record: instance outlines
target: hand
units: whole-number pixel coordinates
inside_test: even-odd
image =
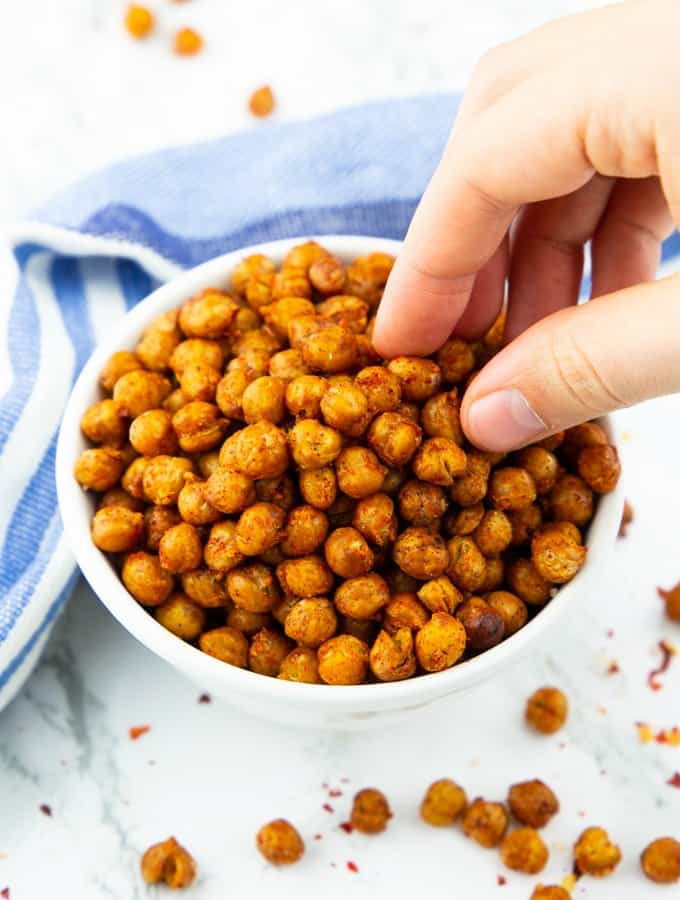
[[[415,214],[380,307],[374,334],[375,347],[384,355],[431,353],[453,333],[473,340],[487,329],[499,313],[508,279],[507,345],[470,384],[461,407],[462,424],[469,439],[484,449],[505,451],[623,406],[680,389],[680,275],[652,283],[660,255],[660,243],[680,220],[680,4],[675,0],[636,0],[560,20],[490,52],[477,67],[442,159]],[[592,252],[592,302],[576,307],[583,266],[584,244],[590,240]]]

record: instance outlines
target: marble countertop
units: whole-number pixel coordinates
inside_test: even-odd
[[[475,900],[528,898],[537,879],[504,872],[494,851],[483,851],[456,831],[429,829],[417,819],[421,795],[431,780],[448,775],[460,781],[471,794],[501,799],[514,781],[540,776],[557,791],[563,810],[545,831],[552,859],[541,881],[559,881],[570,869],[570,845],[588,823],[606,826],[623,849],[624,861],[611,881],[579,881],[574,897],[640,899],[660,892],[640,875],[636,857],[652,837],[677,832],[680,792],[666,783],[680,765],[680,748],[639,743],[635,723],[643,720],[656,729],[679,724],[680,662],[672,665],[659,692],[650,691],[646,676],[659,660],[658,640],[680,641],[680,630],[663,618],[655,588],[680,579],[677,545],[677,444],[680,398],[668,398],[619,415],[622,458],[637,519],[613,552],[601,595],[580,597],[568,622],[504,676],[415,714],[410,725],[350,735],[290,730],[238,714],[222,702],[198,703],[201,691],[137,644],[104,610],[83,584],[55,629],[39,667],[11,706],[0,715],[0,889],[8,886],[11,899],[128,900],[163,894],[143,887],[137,868],[141,850],[172,833],[192,851],[199,865],[199,880],[188,896],[203,900],[266,894],[311,898],[441,895]],[[0,66],[0,104],[9,120],[0,148],[4,173],[0,221],[16,219],[65,183],[110,160],[170,143],[215,135],[248,124],[243,104],[250,89],[265,80],[275,85],[281,118],[299,117],[375,97],[460,87],[484,47],[513,36],[543,19],[580,8],[575,0],[479,0],[474,4],[427,0],[418,3],[348,0],[229,3],[207,0],[186,4],[155,3],[166,31],[179,22],[197,23],[209,39],[203,58],[176,61],[166,51],[167,34],[147,46],[131,45],[120,32],[120,3],[70,0],[57,4],[24,0],[12,7],[13,38],[5,41]],[[294,821],[308,842],[304,862],[286,872],[267,868],[252,846],[259,825],[279,815]],[[564,732],[546,739],[530,733],[521,722],[525,697],[543,683],[559,684],[570,696],[572,712]],[[385,789],[395,813],[387,834],[373,839],[341,831],[353,791],[371,784]],[[127,729],[148,724],[151,731],[132,742]],[[343,792],[330,800],[324,783]],[[614,660],[621,671],[607,673]]]

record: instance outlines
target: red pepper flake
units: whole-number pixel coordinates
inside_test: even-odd
[[[149,725],[142,725],[140,726],[133,726],[129,728],[129,736],[131,740],[136,740],[151,730]]]
[[[354,873],[358,873],[359,869],[356,863],[352,861],[348,861],[346,865],[348,870]]]
[[[577,813],[578,816],[585,819],[586,813],[584,810],[579,810]]]
[[[0,897],[4,900],[10,900],[10,887],[6,887],[1,890],[0,891]]]
[[[658,646],[662,655],[662,660],[659,666],[651,671],[648,676],[648,685],[652,690],[657,691],[662,690],[663,684],[658,681],[658,677],[669,669],[671,662],[677,651],[675,647],[666,640],[660,640]]]
[[[612,639],[614,638],[615,634],[614,630],[610,628],[606,632],[606,634],[607,638]]]
[[[329,797],[333,798],[337,798],[343,796],[343,792],[341,790],[337,789],[333,789],[329,791]]]
[[[327,790],[329,787],[329,786],[328,782],[323,782],[321,785],[321,786],[323,790]]]
[[[329,813],[335,813],[333,808],[330,804],[326,803],[325,802],[322,806],[322,809]]]
[[[346,777],[344,777],[340,779],[340,783],[347,784],[351,783],[350,782],[350,779]]]
[[[202,693],[198,698],[198,703],[201,704],[206,704],[211,703],[212,698],[210,694],[206,693]]]
[[[342,822],[339,826],[345,833],[350,834],[353,832],[354,829],[352,823],[348,821],[346,822]]]
[[[680,772],[675,772],[668,781],[667,784],[676,788],[680,788]]]
[[[42,803],[39,808],[42,813],[46,816],[51,817],[52,815],[52,810],[51,808],[48,804]]]
[[[498,874],[497,879],[498,886],[504,886],[507,884],[507,880],[503,875],[499,875]]]
[[[620,672],[620,667],[617,661],[613,660],[609,665],[607,669],[607,674],[611,675],[616,674]]]
[[[658,732],[655,737],[656,742],[660,744],[666,744],[672,746],[680,746],[680,729],[675,726],[670,729],[666,730],[663,729]]]
[[[321,834],[315,834],[313,838],[316,841],[318,841],[322,839],[323,835]]]

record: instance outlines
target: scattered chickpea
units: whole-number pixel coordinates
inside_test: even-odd
[[[196,864],[190,853],[171,836],[166,841],[153,845],[146,850],[141,859],[141,871],[144,881],[149,884],[164,882],[172,889],[180,889],[189,887],[196,877]]]
[[[611,875],[621,860],[621,853],[619,847],[611,842],[607,833],[604,829],[597,827],[590,827],[583,832],[574,846],[574,863],[576,870],[582,874],[600,878]]]
[[[500,844],[504,837],[508,826],[508,814],[504,804],[486,801],[479,798],[473,801],[467,808],[463,817],[463,830],[466,835],[482,846],[488,848],[494,847]]]
[[[296,829],[287,821],[283,819],[277,819],[265,825],[258,831],[256,839],[257,848],[267,861],[275,865],[286,865],[298,862],[304,853],[305,847],[302,839]]]
[[[571,895],[567,890],[560,886],[553,885],[549,886],[538,885],[534,890],[531,896],[530,900],[571,900]]]
[[[542,781],[535,779],[510,786],[508,797],[508,807],[516,819],[522,824],[535,829],[543,828],[559,810],[559,802],[553,791]]]
[[[680,881],[680,841],[670,837],[663,837],[655,840],[649,844],[641,854],[641,866],[644,873],[650,880],[660,884],[668,884]]]
[[[450,779],[441,779],[431,784],[426,793],[421,805],[420,813],[423,820],[431,825],[440,827],[452,825],[464,812],[467,806],[467,797],[464,789]]]
[[[194,55],[200,52],[203,48],[204,44],[204,40],[198,32],[189,27],[185,27],[178,30],[174,36],[173,48],[175,53],[183,56]]]
[[[537,874],[544,869],[548,861],[549,853],[546,845],[537,831],[533,828],[524,826],[517,829],[506,835],[501,846],[501,855],[504,865],[509,869],[527,874]]]
[[[563,692],[553,687],[544,687],[535,691],[527,701],[525,713],[526,720],[535,730],[544,734],[552,734],[559,730],[566,721],[568,713],[568,701]]]
[[[155,26],[155,19],[153,14],[147,7],[137,4],[130,4],[126,10],[124,23],[129,34],[136,39],[143,39],[150,35]]]
[[[377,789],[367,788],[358,792],[354,797],[350,820],[353,827],[364,834],[376,834],[385,831],[392,813],[385,795]]]

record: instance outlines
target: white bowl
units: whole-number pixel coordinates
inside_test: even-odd
[[[623,501],[622,487],[601,498],[588,534],[588,560],[582,571],[551,600],[523,629],[499,645],[444,672],[420,676],[406,681],[352,686],[307,685],[278,680],[233,667],[208,656],[168,632],[130,596],[106,556],[95,547],[89,534],[94,500],[80,488],[73,476],[74,461],[87,445],[78,424],[86,408],[101,397],[97,382],[99,371],[112,352],[119,349],[133,349],[145,326],[157,315],[180,305],[186,298],[206,287],[228,285],[231,271],[246,253],[260,252],[280,262],[288,250],[305,238],[294,238],[246,248],[222,256],[184,273],[158,289],[128,313],[89,359],[75,385],[63,417],[57,450],[56,473],[59,503],[65,531],[82,572],[96,594],[116,618],[137,639],[204,689],[251,713],[283,723],[334,729],[353,729],[383,724],[449,695],[466,690],[504,669],[536,646],[540,636],[566,614],[576,595],[591,591],[605,564],[619,527]],[[323,236],[316,238],[345,261],[372,251],[399,252],[398,241],[356,236]],[[613,439],[611,422],[602,422]]]

